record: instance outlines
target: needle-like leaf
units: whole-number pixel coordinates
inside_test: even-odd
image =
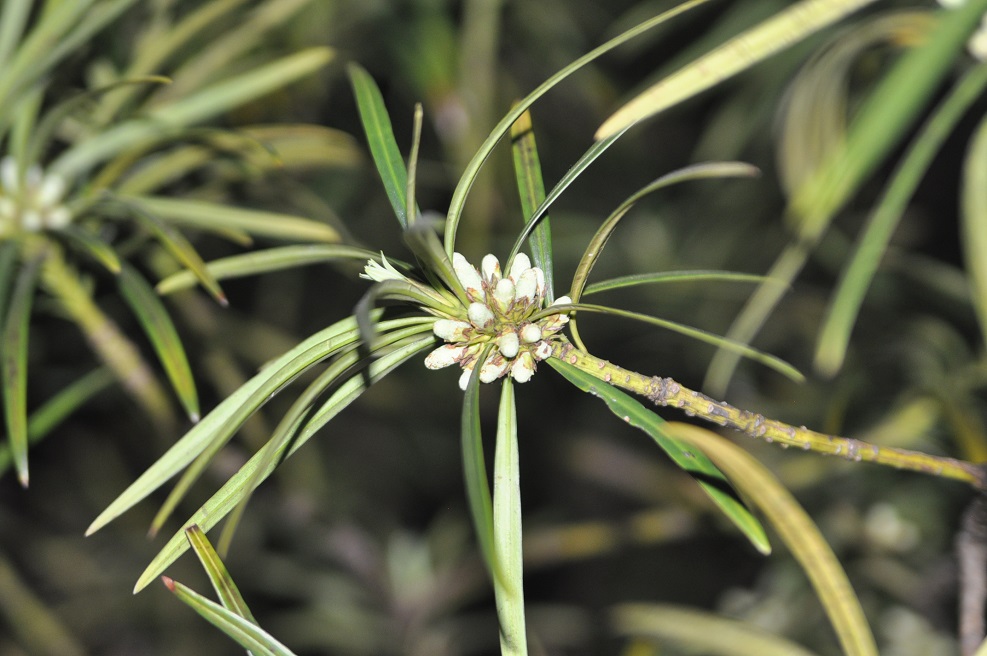
[[[3,319],[2,342],[2,368],[4,413],[9,444],[15,467],[22,486],[27,487],[29,482],[28,463],[27,375],[27,366],[29,323],[34,294],[45,255],[43,251],[28,258],[17,276],[7,313]]]
[[[194,380],[181,339],[167,311],[149,284],[137,270],[128,265],[124,264],[117,278],[121,294],[131,308],[152,344],[178,397],[186,413],[193,422],[198,421],[200,412],[197,392]]]

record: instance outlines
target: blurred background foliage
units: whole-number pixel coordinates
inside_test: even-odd
[[[453,373],[396,372],[370,391],[257,492],[226,562],[261,624],[299,654],[490,654],[498,652],[495,609],[467,518],[457,437],[460,403]],[[400,144],[410,144],[414,102],[426,108],[417,197],[422,208],[443,209],[464,164],[509,105],[570,61],[622,30],[677,3],[666,0],[315,0],[258,37],[243,56],[259,62],[312,46],[331,46],[337,59],[311,76],[226,113],[217,126],[312,123],[341,131],[340,156],[334,163],[226,177],[223,161],[194,173],[192,186],[246,206],[290,211],[336,227],[355,243],[403,254],[386,198],[367,155],[342,62],[357,61],[382,87]],[[626,602],[676,604],[719,612],[800,642],[819,655],[837,653],[834,640],[804,576],[783,549],[764,559],[716,515],[685,475],[656,456],[651,445],[559,380],[537,376],[519,396],[529,630],[542,654],[701,654],[654,640],[614,608]],[[741,364],[725,396],[732,403],[791,423],[894,445],[983,460],[986,451],[983,344],[962,259],[958,198],[966,146],[987,102],[982,96],[954,129],[905,210],[862,307],[842,370],[827,378],[812,372],[819,326],[851,245],[892,169],[886,163],[841,213],[754,343],[810,374],[800,386],[751,363]],[[601,277],[645,271],[716,268],[763,274],[792,235],[783,218],[787,192],[812,149],[783,139],[803,117],[791,106],[800,69],[804,88],[843,89],[846,95],[816,122],[835,130],[902,49],[911,46],[933,3],[887,0],[632,130],[569,189],[552,210],[558,277],[566,280],[596,226],[622,199],[660,174],[697,161],[742,159],[763,169],[757,180],[688,184],[643,200],[616,233],[596,270]],[[10,470],[0,481],[0,654],[233,654],[240,649],[157,586],[131,598],[133,581],[159,547],[144,538],[155,509],[147,503],[89,539],[81,536],[94,516],[167,448],[177,432],[151,430],[146,416],[112,385],[92,399],[31,450],[31,486],[23,490]],[[884,655],[958,654],[955,638],[957,583],[953,543],[970,490],[955,483],[774,448],[745,439],[744,444],[792,489],[837,551],[866,609]],[[222,284],[230,307],[221,308],[199,289],[165,299],[186,346],[203,408],[211,408],[263,363],[305,336],[349,313],[365,288],[354,266],[310,266]],[[718,0],[631,42],[566,81],[532,109],[546,182],[551,186],[592,142],[594,131],[617,105],[665,73],[789,4],[778,0]],[[603,318],[580,326],[584,341],[601,357],[699,388],[713,354],[711,347],[638,325]],[[688,283],[614,291],[614,302],[724,334],[752,290],[749,285]],[[521,220],[507,149],[500,149],[471,197],[459,247],[469,258],[508,250]],[[29,400],[32,407],[92,369],[95,361],[75,329],[41,300],[32,317]],[[134,6],[57,68],[57,82],[71,90],[108,62],[129,62],[156,5],[180,17],[201,3],[161,1]],[[289,400],[275,399],[226,449],[178,513],[187,515],[266,439]],[[820,47],[836,39],[859,47],[842,67],[801,69]],[[128,335],[142,334],[134,320],[97,279],[93,293]],[[244,247],[205,233],[192,236],[205,260],[240,251]],[[202,591],[208,584],[188,556],[168,573]],[[142,269],[159,277],[174,268],[152,252],[141,255]],[[190,46],[181,64],[193,72],[199,64]],[[244,23],[253,15],[248,4],[228,20]],[[880,20],[867,37],[849,29]],[[147,72],[179,77],[174,65]]]

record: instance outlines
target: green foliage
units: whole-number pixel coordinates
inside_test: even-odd
[[[962,497],[944,484],[951,477],[982,490],[987,479],[983,363],[983,127],[970,138],[961,189],[965,270],[907,241],[922,212],[921,185],[977,103],[986,77],[962,52],[987,3],[973,0],[964,9],[861,14],[847,29],[829,29],[869,3],[808,1],[724,11],[705,1],[595,8],[587,16],[565,3],[366,3],[218,0],[202,3],[88,1],[58,12],[54,4],[15,0],[0,8],[0,322],[7,444],[0,448],[0,472],[12,467],[27,485],[29,445],[93,410],[97,435],[135,431],[107,422],[104,391],[119,383],[164,439],[148,442],[139,477],[118,446],[77,445],[68,460],[88,477],[105,478],[72,520],[102,504],[89,539],[121,553],[130,548],[125,515],[170,485],[149,532],[174,531],[138,577],[135,593],[161,578],[169,591],[251,654],[519,653],[590,649],[595,642],[628,653],[946,653],[953,647],[943,629],[920,624],[907,602],[929,590],[920,577],[948,551]],[[738,446],[727,435],[668,421],[673,408],[755,439],[933,474],[928,480]],[[935,90],[960,71],[898,163],[851,250],[855,203],[883,184],[879,166],[905,141]],[[179,653],[209,653],[211,629],[141,593],[137,613],[153,607]],[[323,120],[348,80],[356,113],[337,124],[362,127],[369,159],[354,138],[313,124],[241,125],[260,113]],[[51,372],[64,317],[82,332],[102,366]],[[622,88],[632,46],[654,48],[667,63],[658,82],[641,93]],[[297,48],[318,25],[359,63],[348,62],[341,79],[285,89],[319,71],[335,57],[328,47]],[[683,387],[676,379],[697,378],[714,348],[710,383],[723,389],[743,357],[735,397],[749,412]],[[54,641],[82,651],[15,576],[6,587],[47,627]],[[198,556],[220,603],[172,579],[190,548]],[[783,111],[776,190],[765,116]],[[645,433],[668,458],[623,442],[624,426]],[[84,88],[67,98],[55,81],[68,61]],[[17,644],[35,645],[24,614],[0,611],[17,629]],[[617,94],[633,97],[590,138]],[[825,384],[788,363],[811,362],[811,344]],[[905,613],[934,648],[903,629],[891,612]],[[0,528],[0,552],[31,532]],[[171,389],[165,391],[143,351],[156,355]],[[827,38],[786,93],[795,65]],[[925,295],[920,311],[903,310],[915,286]],[[92,39],[109,25],[126,24],[104,44]],[[449,377],[426,369],[459,369],[462,397]],[[610,627],[590,620],[600,607],[610,608]],[[173,395],[193,425],[179,429]],[[743,285],[758,286],[737,317]],[[100,582],[116,592],[130,571]],[[216,550],[205,535],[225,520]],[[603,13],[613,24],[595,49]],[[418,99],[411,121],[391,120]],[[699,609],[656,602],[687,597]]]

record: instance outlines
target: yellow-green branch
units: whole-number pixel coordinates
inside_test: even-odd
[[[678,408],[690,416],[697,416],[716,424],[738,430],[750,436],[787,447],[794,447],[827,455],[836,455],[852,461],[865,461],[963,481],[980,490],[987,490],[987,469],[983,466],[965,461],[915,451],[876,445],[855,439],[828,435],[813,431],[803,426],[797,427],[766,417],[761,414],[737,408],[685,387],[671,378],[651,377],[619,367],[578,349],[569,340],[561,339],[553,343],[553,356],[558,358],[607,383],[642,396],[659,406]]]

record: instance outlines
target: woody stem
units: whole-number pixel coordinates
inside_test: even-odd
[[[732,428],[764,441],[829,455],[837,455],[853,461],[865,461],[962,481],[980,490],[987,490],[987,469],[974,463],[910,450],[881,446],[855,439],[822,434],[802,426],[796,427],[713,399],[699,392],[689,389],[670,378],[651,377],[619,367],[577,348],[564,337],[553,341],[552,355],[607,383],[642,396],[659,406],[679,408],[690,416],[697,416],[716,424]]]

